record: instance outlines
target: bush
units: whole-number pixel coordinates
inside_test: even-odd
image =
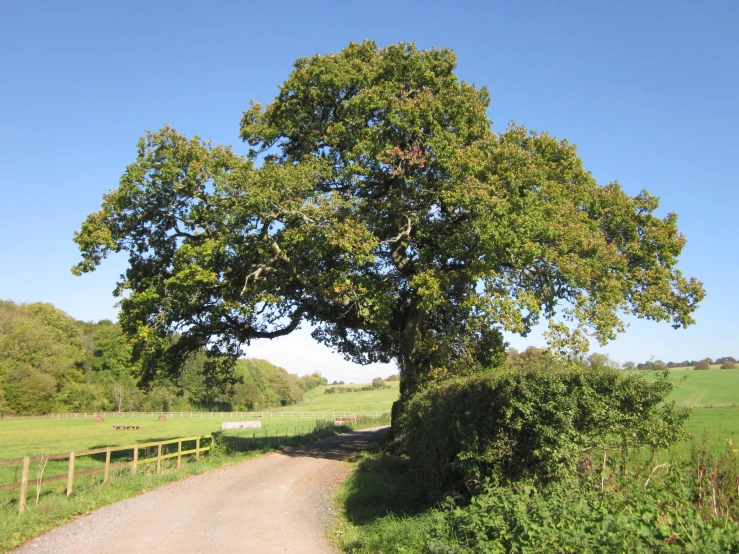
[[[614,552],[739,552],[739,452],[733,440],[727,440],[723,451],[710,447],[707,434],[701,443],[693,444],[692,452],[672,453],[668,463],[646,462],[639,452],[628,458],[625,471],[620,471],[621,460],[609,458],[606,468],[602,469],[602,452],[587,452],[579,459],[577,471],[546,484],[532,478],[514,481],[492,478],[483,482],[467,504],[460,507],[458,502],[429,503],[413,488],[412,469],[403,458],[382,455],[365,459],[347,481],[341,493],[346,516],[353,523],[342,529],[344,551],[356,553],[396,552],[453,553],[565,553],[602,554]]]
[[[386,386],[384,381],[382,377],[377,377],[372,380],[371,386],[374,388],[385,388]]]
[[[628,477],[620,477],[619,490],[603,493],[595,487],[574,479],[555,483],[542,487],[528,480],[505,486],[494,484],[486,485],[482,494],[474,497],[468,507],[450,513],[451,534],[458,542],[452,551],[462,551],[459,546],[467,547],[474,552],[680,552],[735,552],[739,544],[739,524],[715,518],[705,521],[699,508],[686,493],[681,468],[675,467],[664,481],[644,487],[644,483]]]
[[[709,370],[710,368],[710,362],[708,359],[704,359],[699,362],[695,365],[693,369],[696,370]]]
[[[737,363],[733,362],[726,362],[721,365],[720,369],[736,369],[737,367]]]
[[[492,474],[508,479],[531,477],[546,481],[572,470],[582,450],[596,448],[626,451],[647,444],[654,450],[672,443],[683,434],[681,424],[689,413],[662,402],[673,388],[666,371],[654,381],[613,370],[550,371],[508,372],[446,383],[412,397],[404,416],[405,430],[404,443],[417,471],[421,485],[432,495],[453,487],[472,491],[483,478]]]
[[[388,382],[398,381],[400,380],[400,376],[397,374],[392,374],[394,375],[390,375],[386,380]]]

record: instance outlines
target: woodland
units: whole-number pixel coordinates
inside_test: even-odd
[[[52,412],[226,410],[253,410],[282,406],[299,402],[304,392],[327,381],[318,374],[299,377],[263,360],[241,358],[235,364],[232,377],[228,383],[209,383],[205,369],[205,355],[196,353],[172,371],[151,374],[151,379],[142,384],[139,368],[133,360],[131,347],[118,324],[105,320],[94,323],[78,321],[50,304],[16,304],[10,301],[0,301],[0,414],[42,414]],[[169,359],[160,363],[172,363]]]

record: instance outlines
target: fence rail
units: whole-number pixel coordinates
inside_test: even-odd
[[[170,418],[218,418],[222,419],[228,417],[269,418],[324,418],[347,417],[378,417],[389,414],[389,412],[299,412],[285,411],[239,412],[219,411],[203,412],[181,411],[138,411],[136,412],[89,412],[67,413],[55,413],[40,415],[5,415],[0,417],[7,419],[84,419],[97,416],[105,418],[135,418],[164,416]]]
[[[66,496],[72,494],[74,477],[104,473],[103,485],[108,482],[110,470],[131,467],[132,474],[136,474],[139,466],[150,463],[156,463],[156,473],[162,473],[162,460],[177,457],[177,469],[180,469],[182,456],[192,454],[199,458],[200,454],[211,450],[213,443],[213,435],[185,437],[123,446],[96,448],[78,452],[72,452],[48,455],[44,458],[49,461],[69,459],[67,473],[34,479],[29,479],[29,473],[31,457],[0,460],[0,467],[5,466],[23,464],[21,480],[12,483],[0,484],[0,491],[10,490],[20,488],[19,507],[19,514],[26,509],[27,490],[29,485],[38,485],[67,479]],[[75,472],[75,460],[80,457],[93,455],[102,453],[106,454],[104,467],[99,467]],[[132,450],[132,461],[111,464],[111,453],[116,452]],[[139,449],[156,447],[156,457],[139,459]],[[163,446],[177,443],[177,452],[163,454],[162,450]],[[195,448],[182,451],[182,443],[195,441]],[[210,439],[210,444],[206,446],[201,446],[201,439]]]

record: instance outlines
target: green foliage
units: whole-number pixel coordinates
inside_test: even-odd
[[[663,402],[674,386],[666,374],[653,381],[613,370],[563,370],[555,366],[546,371],[503,371],[492,375],[445,383],[415,396],[407,408],[407,427],[404,443],[426,489],[432,493],[463,485],[470,490],[488,475],[498,475],[509,479],[531,477],[546,481],[573,470],[582,451],[596,448],[623,451],[647,445],[653,450],[674,443],[682,434],[682,424],[688,413]]]
[[[107,371],[116,377],[120,377],[130,372],[132,364],[130,345],[126,341],[118,325],[114,324],[107,320],[103,320],[94,325],[92,336],[93,359],[92,366],[93,371]]]
[[[397,374],[391,374],[386,380],[388,382],[400,381],[400,376]]]
[[[705,442],[694,446],[690,456],[682,457],[673,453],[666,463],[645,463],[638,452],[630,452],[623,472],[611,459],[605,468],[586,454],[578,460],[578,472],[568,473],[546,483],[530,478],[513,481],[497,478],[486,479],[466,504],[448,501],[432,506],[420,496],[412,465],[405,459],[375,453],[360,455],[358,467],[341,488],[338,497],[343,513],[336,530],[344,551],[355,553],[395,552],[454,553],[525,553],[698,552],[736,552],[739,548],[739,455],[733,442],[727,442],[719,454],[708,450]]]
[[[332,386],[328,387],[322,392],[325,394],[338,394],[347,393],[364,392],[392,388],[381,378],[374,378],[371,385],[359,386]]]
[[[683,481],[683,468],[675,467],[669,471],[668,478],[645,487],[644,482],[633,478],[619,478],[619,490],[603,493],[596,487],[574,479],[560,481],[542,487],[529,480],[505,485],[485,484],[481,493],[473,497],[469,506],[451,512],[449,519],[452,535],[459,542],[455,547],[462,551],[494,553],[521,552],[571,552],[594,553],[623,552],[729,552],[739,548],[739,526],[734,519],[727,521],[716,518],[704,519],[700,507],[693,503],[690,489]]]
[[[727,361],[720,366],[720,369],[735,369],[738,367],[736,362],[733,362]]]
[[[263,360],[238,360],[235,368],[223,367],[228,371],[218,379],[210,364],[216,361],[201,350],[193,353],[181,360],[169,353],[170,347],[178,342],[176,337],[158,342],[158,354],[136,364],[131,346],[118,325],[106,320],[95,323],[79,322],[48,304],[17,305],[11,302],[0,302],[0,414],[13,413],[26,414],[75,411],[116,411],[137,410],[158,411],[203,409],[240,410],[258,409],[291,404],[301,400],[304,392],[327,382],[320,374],[297,377]]]
[[[499,135],[490,128],[488,91],[460,80],[455,74],[456,57],[450,49],[419,50],[406,42],[381,48],[367,40],[331,54],[298,59],[274,102],[251,105],[241,119],[241,136],[252,148],[248,157],[238,157],[230,149],[183,136],[170,127],[146,135],[116,189],[105,195],[100,211],[89,215],[74,238],[83,256],[74,273],[93,271],[110,252],[126,252],[130,265],[114,291],[121,298],[123,330],[134,339],[134,355],[145,362],[160,342],[180,332],[180,340],[171,346],[178,355],[207,347],[213,356],[237,356],[242,343],[289,334],[306,320],[315,326],[314,338],[359,363],[398,361],[404,401],[431,382],[486,371],[504,361],[502,330],[524,334],[544,319],[549,320],[548,339],[557,350],[586,351],[588,336],[604,343],[623,330],[622,313],[683,326],[693,323],[692,313],[704,295],[702,284],[681,274],[675,267],[685,242],[673,213],[657,218],[658,199],[645,192],[630,198],[616,182],[599,187],[569,142],[514,126]],[[292,399],[285,389],[278,396],[288,403]]]
[[[65,407],[64,399],[76,398],[77,403],[83,397],[92,407],[104,401],[98,396],[99,391],[85,384],[85,369],[89,367],[94,356],[89,346],[86,326],[48,304],[17,305],[4,300],[0,305],[0,390],[4,391],[4,401],[0,406],[5,412],[35,413]]]

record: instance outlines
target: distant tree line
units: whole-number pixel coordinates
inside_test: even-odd
[[[196,353],[181,361],[178,368],[147,368],[145,380],[140,364],[135,362],[131,347],[122,334],[119,325],[105,319],[96,323],[78,321],[49,304],[39,303],[17,305],[11,301],[0,301],[0,414],[35,414],[69,411],[121,411],[144,410],[160,411],[181,410],[253,410],[292,404],[301,400],[305,391],[326,383],[326,379],[316,373],[301,378],[263,360],[239,359],[228,374],[216,381],[205,368],[210,362],[203,353]],[[160,365],[177,362],[162,356]]]
[[[658,359],[656,360],[652,359],[642,363],[635,364],[631,362],[624,363],[624,369],[653,370],[668,369],[682,367],[691,367],[695,369],[709,369],[711,365],[719,365],[726,369],[733,369],[738,360],[731,356],[724,356],[714,359],[710,358],[706,358],[699,360],[685,360],[677,362],[671,361],[665,362]]]
[[[387,382],[399,379],[384,379],[381,377],[377,377],[372,380],[371,385],[357,386],[351,386],[347,387],[341,386],[334,386],[328,387],[324,390],[324,394],[331,394],[353,392],[369,391],[390,388],[390,386]],[[335,381],[331,385],[344,385],[343,381],[339,382]]]
[[[602,369],[606,368],[630,370],[660,370],[685,367],[701,370],[706,370],[713,366],[718,365],[723,369],[734,369],[739,367],[736,358],[729,356],[725,356],[714,359],[706,358],[699,360],[686,360],[678,362],[651,359],[642,363],[636,363],[629,361],[621,364],[611,359],[608,355],[600,353],[593,353],[589,355],[579,354],[573,354],[569,359],[575,364],[584,369]],[[507,364],[515,368],[542,368],[552,364],[552,355],[548,349],[541,349],[531,346],[520,352],[514,348],[507,348]]]

